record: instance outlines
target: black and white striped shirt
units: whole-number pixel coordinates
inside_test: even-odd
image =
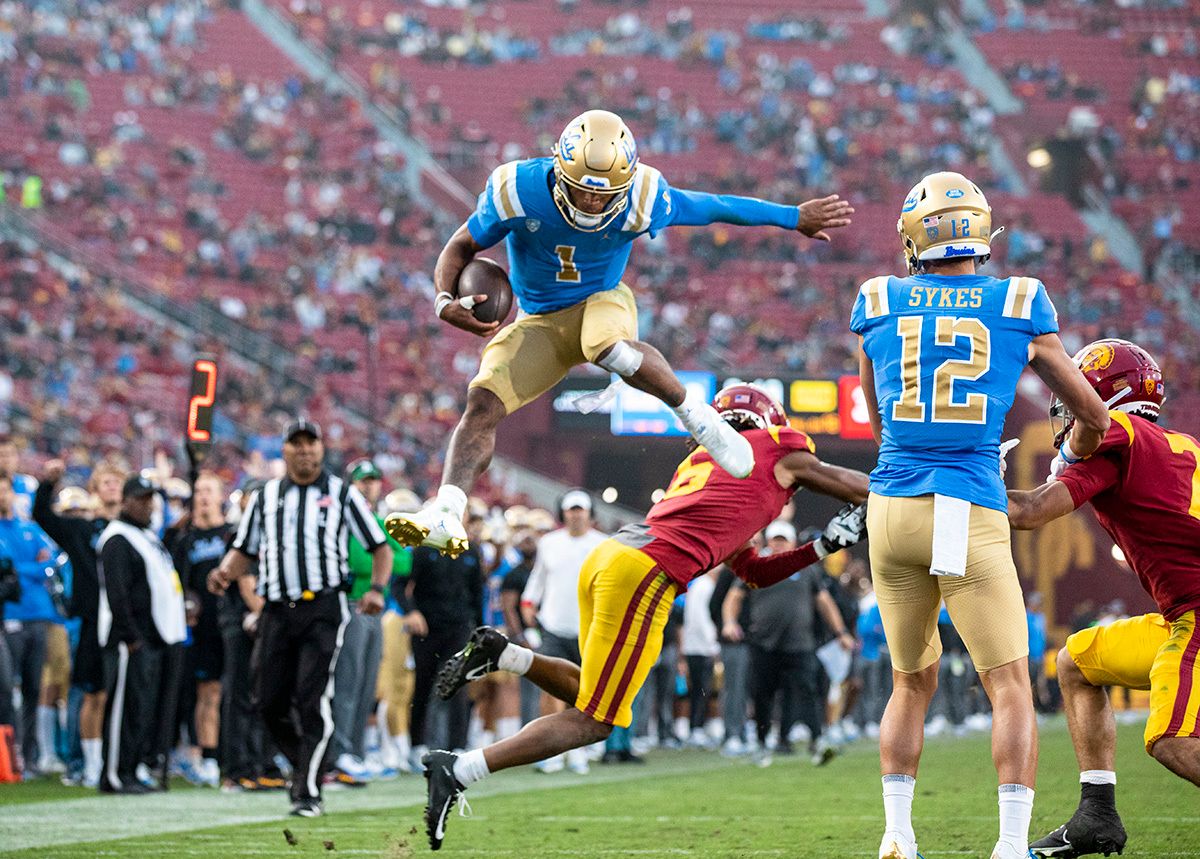
[[[258,560],[258,593],[268,601],[300,600],[306,592],[314,594],[343,588],[348,579],[348,534],[353,534],[369,552],[386,543],[386,536],[362,494],[348,482],[337,476],[324,472],[314,483],[301,487],[285,477],[271,480],[253,496],[242,519],[232,547]]]

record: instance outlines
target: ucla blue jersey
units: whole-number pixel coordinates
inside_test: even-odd
[[[978,275],[949,276],[922,274],[906,278],[876,277],[862,285],[852,313],[851,330],[863,336],[863,347],[874,368],[875,390],[882,423],[882,441],[877,466],[870,475],[871,491],[884,496],[909,497],[937,493],[1001,511],[1007,511],[1005,488],[999,473],[999,446],[1005,418],[1013,402],[1017,382],[1028,361],[1028,346],[1034,337],[1058,331],[1057,314],[1040,280],[1015,276],[1004,280]]]
[[[493,171],[466,226],[479,245],[489,248],[505,238],[510,280],[520,308],[528,314],[548,313],[580,303],[592,294],[619,286],[635,239],[643,233],[653,234],[670,225],[701,225],[719,222],[747,225],[772,225],[794,230],[799,219],[799,208],[748,198],[672,189],[657,169],[639,162],[625,210],[605,229],[591,233],[573,228],[561,215],[552,197],[554,160],[550,157],[505,163]]]

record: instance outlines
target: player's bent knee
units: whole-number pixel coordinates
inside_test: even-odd
[[[619,341],[595,357],[594,363],[607,370],[625,378],[635,375],[640,368],[644,357],[642,351],[627,341]]]
[[[1090,685],[1070,654],[1068,647],[1064,646],[1059,650],[1056,660],[1058,678],[1060,686],[1071,685]]]

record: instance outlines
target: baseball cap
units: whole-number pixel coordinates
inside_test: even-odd
[[[797,534],[795,527],[789,522],[783,519],[777,519],[770,523],[765,530],[765,535],[768,540],[772,538],[779,537],[785,538],[790,542],[796,542]]]
[[[152,483],[146,478],[138,474],[134,474],[127,478],[123,486],[122,493],[122,498],[140,498],[155,494],[156,490]]]
[[[292,421],[288,426],[283,437],[285,441],[289,441],[297,435],[302,434],[307,434],[317,440],[321,440],[322,434],[319,424],[305,417],[301,416]]]
[[[382,479],[382,473],[375,463],[370,458],[362,458],[352,463],[349,468],[349,479],[353,482],[365,479]]]
[[[592,501],[590,496],[586,491],[575,489],[567,492],[561,500],[560,509],[564,511],[569,509],[580,508],[590,512],[592,509]]]

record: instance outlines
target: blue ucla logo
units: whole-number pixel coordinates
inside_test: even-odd
[[[962,198],[965,194],[964,190],[958,189],[951,189],[946,192],[946,197],[953,199],[957,199]]]
[[[636,162],[638,157],[636,144],[632,138],[627,136],[622,139],[621,144],[623,154],[627,162],[632,165]]]
[[[915,209],[919,202],[919,199],[917,195],[912,195],[906,199],[902,211],[906,213]]]
[[[572,160],[578,144],[581,139],[581,135],[576,131],[565,132],[560,139],[558,146],[559,153],[564,160]]]

